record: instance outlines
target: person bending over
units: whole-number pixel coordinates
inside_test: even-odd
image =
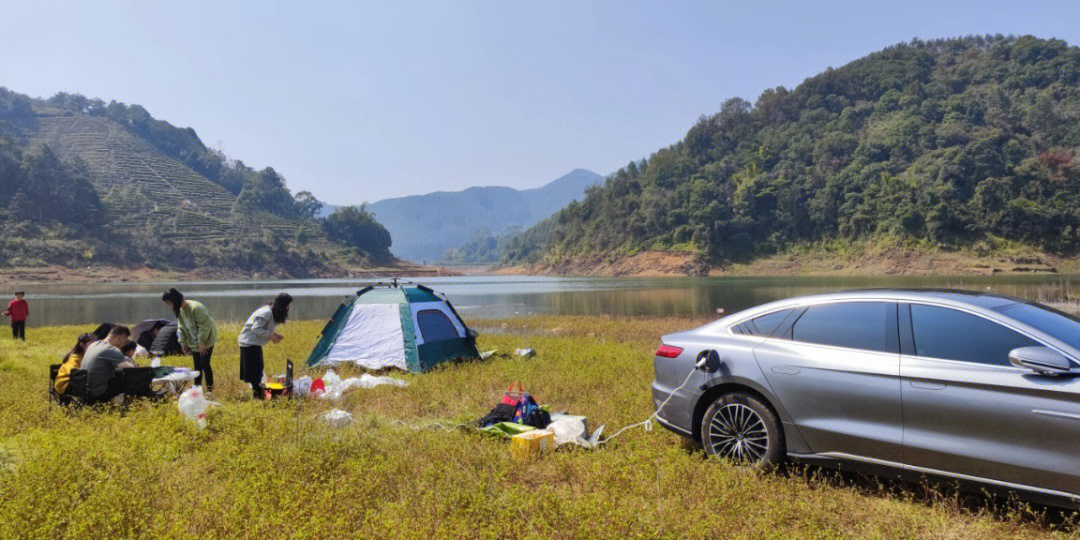
[[[193,300],[186,300],[182,294],[175,288],[171,288],[163,294],[162,301],[172,309],[177,318],[178,332],[178,338],[184,354],[191,354],[194,362],[194,369],[201,372],[194,382],[197,386],[201,385],[204,377],[206,382],[205,387],[206,392],[212,391],[214,381],[211,360],[214,346],[218,338],[216,325],[206,307],[202,304]]]
[[[122,392],[122,379],[117,376],[120,370],[137,367],[121,350],[128,342],[130,331],[126,326],[117,325],[112,327],[107,337],[103,340],[93,342],[86,349],[81,368],[87,371],[87,384],[90,401],[97,403],[109,401]]]
[[[292,298],[288,293],[281,293],[271,302],[254,311],[245,323],[238,337],[238,342],[240,353],[240,378],[251,385],[255,399],[261,398],[265,395],[261,384],[264,370],[264,363],[262,347],[269,342],[278,343],[284,338],[275,332],[276,326],[285,323],[288,317]]]

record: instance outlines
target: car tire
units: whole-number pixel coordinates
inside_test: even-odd
[[[710,405],[703,416],[700,431],[702,444],[707,454],[727,459],[756,468],[767,468],[775,466],[782,462],[786,455],[784,435],[779,419],[772,409],[755,396],[742,392],[734,392],[722,396]]]

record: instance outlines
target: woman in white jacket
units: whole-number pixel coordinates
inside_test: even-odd
[[[278,343],[284,338],[275,332],[276,325],[286,323],[292,298],[288,293],[281,293],[270,303],[257,309],[246,321],[238,337],[238,342],[240,353],[240,379],[251,384],[254,397],[261,399],[264,395],[262,384],[264,364],[262,347],[269,342]]]

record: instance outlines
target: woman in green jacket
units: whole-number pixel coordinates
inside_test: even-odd
[[[201,385],[204,375],[206,381],[205,390],[211,392],[214,382],[211,360],[214,346],[218,337],[216,326],[207,309],[203,304],[192,300],[186,300],[182,294],[176,288],[172,288],[163,294],[162,299],[173,311],[177,318],[178,338],[184,354],[191,354],[194,361],[194,369],[199,371],[200,375],[194,381],[194,385]]]

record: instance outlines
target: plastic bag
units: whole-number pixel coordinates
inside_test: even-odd
[[[369,374],[364,374],[359,378],[351,378],[342,380],[335,374],[329,371],[327,375],[323,378],[326,383],[326,392],[319,396],[321,399],[330,399],[335,400],[340,399],[343,393],[353,388],[362,388],[367,389],[386,384],[394,385],[400,387],[407,386],[407,382],[402,380],[387,376],[373,376]],[[336,379],[336,383],[332,384],[329,379],[329,375],[333,375],[333,379]]]
[[[353,421],[353,418],[351,414],[345,411],[338,409],[333,409],[320,416],[324,422],[333,427],[339,428],[347,425]]]
[[[535,349],[530,348],[525,348],[521,349],[515,349],[515,354],[520,357],[532,357],[536,355]]]
[[[587,442],[584,438],[586,429],[585,423],[576,418],[562,417],[552,421],[546,428],[554,434],[554,440],[557,447],[567,443],[572,443],[587,446]]]
[[[197,428],[201,429],[205,429],[207,425],[206,412],[212,402],[205,399],[205,395],[201,386],[195,386],[182,393],[178,400],[178,409],[185,417],[194,422]]]
[[[328,370],[322,378],[324,384],[326,389],[328,390],[332,387],[336,386],[340,384],[342,380],[333,370]]]
[[[302,397],[308,395],[312,384],[312,378],[309,376],[303,376],[293,381],[293,390],[295,396]]]

